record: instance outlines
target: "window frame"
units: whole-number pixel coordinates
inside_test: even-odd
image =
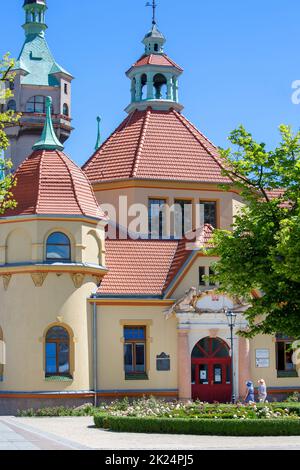
[[[148,238],[151,239],[163,239],[166,233],[166,226],[167,212],[166,214],[167,198],[149,197],[148,200]],[[152,211],[151,209],[155,206],[160,207],[159,214],[159,233],[155,235],[152,231],[152,222],[153,220],[152,215]]]
[[[147,363],[146,365],[147,359],[147,327],[139,325],[124,325],[123,329],[124,339],[124,346],[123,350],[124,360],[124,366],[125,376],[144,376],[147,372]],[[144,350],[144,365],[143,363],[144,371],[138,371],[136,362],[137,358],[136,347],[143,344]],[[125,349],[127,345],[130,345],[132,350],[132,365],[133,371],[126,371],[125,354]],[[144,332],[143,337],[145,339],[135,338],[126,339],[126,329],[137,330],[141,330]]]
[[[193,200],[194,199],[178,198],[174,199],[174,234],[176,238],[180,238],[185,237],[186,233],[189,233],[193,231],[194,208]],[[177,232],[177,226],[176,228],[177,220],[177,206],[181,206],[181,226],[182,232],[180,236]],[[185,221],[185,213],[186,211],[185,206],[189,206],[191,212],[190,215],[190,227],[189,227],[186,232]]]
[[[54,325],[49,327],[45,335],[45,378],[56,377],[61,377],[72,378],[71,373],[71,339],[69,331],[63,326],[59,325]],[[62,344],[67,344],[68,348],[68,371],[64,372],[60,372],[59,369],[60,365],[59,364],[59,359],[60,355],[59,346]],[[47,349],[48,344],[55,344],[55,348],[56,370],[55,372],[47,372],[47,359],[48,358]],[[52,339],[47,339],[50,332],[56,328],[60,328],[65,331],[67,335],[67,339],[56,338]]]
[[[56,232],[52,232],[47,236],[45,246],[45,258],[46,262],[51,262],[53,263],[58,262],[67,263],[72,261],[72,246],[70,237],[65,233],[61,231],[54,231]],[[64,247],[68,247],[69,249],[69,257],[67,258],[58,258],[48,257],[48,249],[50,246],[53,247],[60,247],[58,246]],[[68,240],[68,244],[60,243],[49,243],[49,238],[56,234],[63,235]]]
[[[207,224],[212,225],[212,227],[216,229],[220,228],[219,211],[219,205],[220,201],[217,199],[199,199],[200,207],[202,206],[200,205],[204,205],[204,222],[205,226]],[[215,206],[215,224],[212,224],[211,221],[206,221],[205,218],[205,204],[214,204]]]
[[[63,116],[68,117],[69,117],[70,114],[69,109],[69,105],[66,103],[63,104],[63,108],[62,112]],[[67,110],[67,113],[64,112]]]
[[[15,114],[17,110],[17,104],[15,99],[10,99],[7,104],[7,111],[13,111]],[[9,106],[13,103],[14,103],[14,107],[13,108]]]
[[[294,340],[293,338],[285,337],[279,337],[282,335],[277,335],[276,338],[276,369],[278,374],[292,374],[297,373],[297,369],[295,363],[293,368],[287,368],[287,346],[291,346],[293,344]],[[284,358],[284,369],[279,369],[279,357],[279,344],[283,344],[284,346],[283,350]]]
[[[48,98],[44,95],[34,95],[28,99],[25,105],[25,113],[32,114],[46,114],[46,98]],[[27,107],[29,104],[33,105],[33,111],[29,111]],[[52,115],[54,114],[53,103],[51,106],[51,113]],[[42,112],[41,110],[37,110],[38,105],[42,105]],[[43,102],[38,102],[37,100],[38,98],[42,98],[43,100]]]

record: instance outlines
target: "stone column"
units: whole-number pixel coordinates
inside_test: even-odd
[[[178,333],[178,378],[179,400],[187,401],[191,399],[191,357],[189,347],[189,330],[180,330],[179,328]]]
[[[173,80],[171,76],[169,76],[167,82],[167,99],[169,100],[173,100]]]
[[[173,101],[178,102],[179,98],[178,97],[178,80],[175,76],[173,79]]]
[[[153,100],[154,96],[153,91],[153,73],[149,72],[147,74],[147,99],[149,100]]]
[[[137,75],[139,76],[136,76],[136,100],[137,102],[141,101],[141,75]]]
[[[239,340],[239,397],[244,398],[246,391],[247,387],[246,386],[246,382],[251,379],[251,368],[250,345],[250,341],[246,338],[240,337]]]

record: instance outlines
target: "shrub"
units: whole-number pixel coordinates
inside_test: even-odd
[[[142,433],[177,434],[200,435],[244,436],[296,436],[300,435],[300,420],[279,419],[271,420],[234,420],[230,419],[226,420],[218,419],[178,419],[156,418],[115,417],[107,415],[106,416],[96,415],[94,419],[96,427],[102,427],[117,432]]]

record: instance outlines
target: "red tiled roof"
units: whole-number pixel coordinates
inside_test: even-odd
[[[172,60],[165,54],[152,54],[148,55],[143,55],[136,63],[135,62],[131,68],[135,67],[139,67],[147,65],[154,65],[172,67],[176,67],[178,70],[183,71],[183,69]]]
[[[178,181],[190,181],[216,183],[231,183],[230,179],[222,175],[222,167],[217,148],[184,117],[175,110],[163,111],[154,110],[149,107],[146,111],[140,111],[136,110],[127,117],[117,129],[83,167],[85,172],[92,183],[131,178],[140,179],[148,179]]]
[[[106,240],[106,265],[109,270],[103,280],[98,292],[101,295],[162,295],[169,286],[177,274],[193,252],[189,248],[188,242],[184,239],[180,240],[133,240],[128,238],[124,240]],[[207,226],[203,232],[203,239],[205,243],[209,242],[212,234],[212,226]]]
[[[15,176],[17,184],[13,191],[14,198],[18,204],[16,209],[10,210],[5,213],[3,217],[14,216],[40,214],[71,215],[82,215],[100,219],[105,217],[105,216],[98,204],[91,186],[86,176],[82,170],[63,153],[57,150],[36,150],[18,167]]]
[[[183,252],[180,241],[166,240],[122,240],[106,240],[106,265],[110,271],[104,278],[98,293],[101,294],[128,295],[132,294],[141,295],[161,295],[165,287],[169,274],[172,269],[173,264],[180,265],[192,252]]]

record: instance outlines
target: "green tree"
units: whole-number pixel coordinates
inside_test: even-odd
[[[4,111],[5,107],[5,102],[13,96],[13,94],[7,84],[14,79],[14,74],[11,72],[14,65],[14,62],[7,53],[0,62],[0,214],[3,214],[7,209],[16,207],[16,203],[13,198],[12,189],[16,183],[11,172],[12,164],[10,160],[4,158],[4,151],[9,147],[9,142],[5,130],[6,127],[18,121],[19,117],[14,111]]]
[[[229,139],[234,149],[221,150],[221,156],[225,169],[224,174],[230,177],[234,185],[239,191],[244,204],[238,212],[231,231],[217,230],[214,235],[214,246],[212,253],[221,258],[214,265],[215,281],[220,283],[221,289],[230,294],[242,297],[251,304],[245,315],[249,324],[249,329],[246,334],[250,337],[260,333],[267,334],[283,333],[295,337],[300,337],[300,160],[300,132],[293,134],[289,126],[280,126],[281,141],[275,150],[267,151],[265,143],[257,143],[250,134],[242,127],[232,132]],[[253,292],[259,292],[260,296],[253,296]]]

